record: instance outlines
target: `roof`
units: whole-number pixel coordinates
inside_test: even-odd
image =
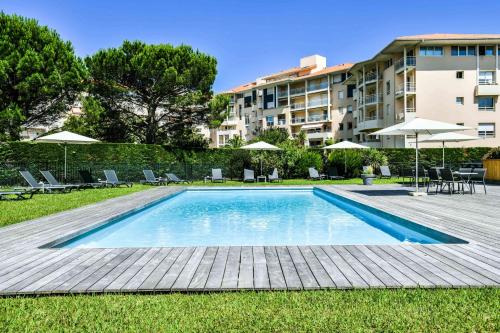
[[[396,40],[446,40],[465,39],[469,39],[473,40],[480,39],[500,39],[500,34],[457,34],[437,33],[432,34],[427,34],[407,36],[401,36],[396,38]]]

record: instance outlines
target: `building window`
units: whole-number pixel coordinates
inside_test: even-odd
[[[464,103],[464,97],[456,97],[456,104],[459,105],[463,105]]]
[[[419,51],[419,55],[422,56],[443,56],[443,48],[440,46],[421,46]]]
[[[342,131],[344,130],[344,124],[343,123],[339,123],[339,130]]]
[[[340,100],[344,99],[344,92],[342,91],[338,91],[338,99]]]
[[[478,126],[478,136],[484,138],[494,138],[495,136],[495,123],[479,123]]]
[[[386,94],[388,95],[390,94],[391,86],[390,81],[387,81],[386,84]]]
[[[342,74],[334,74],[332,79],[333,81],[333,83],[341,83],[343,81],[342,78]]]
[[[352,105],[348,105],[347,108],[347,113],[352,113],[353,111],[353,106]]]
[[[491,84],[495,84],[495,78],[494,80],[495,72],[493,71],[480,71],[479,74],[479,84],[482,85]]]
[[[482,56],[493,56],[495,54],[494,51],[494,46],[479,46],[479,55]]]
[[[347,96],[348,98],[353,97],[355,89],[355,85],[348,85],[347,88]]]
[[[456,78],[459,79],[463,79],[464,77],[464,71],[457,71],[456,74]]]
[[[348,122],[348,129],[352,129],[353,125],[352,122]]]
[[[250,118],[248,114],[245,114],[245,124],[247,127],[250,123]]]
[[[454,56],[475,56],[476,54],[476,47],[474,46],[452,46],[451,49],[451,55]]]
[[[274,124],[274,117],[272,116],[266,116],[266,120],[267,126],[273,126]]]
[[[464,123],[456,123],[456,125],[460,126],[464,126]]]
[[[478,107],[480,111],[493,111],[495,110],[494,103],[494,98],[491,96],[480,96],[482,97],[478,97]]]

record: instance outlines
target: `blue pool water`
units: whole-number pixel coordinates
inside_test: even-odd
[[[114,221],[64,243],[58,246],[89,248],[199,246],[252,245],[275,245],[396,244],[404,242],[425,243],[460,242],[456,238],[373,209],[336,195],[317,189],[270,190],[254,189],[229,190],[189,190],[164,200]]]

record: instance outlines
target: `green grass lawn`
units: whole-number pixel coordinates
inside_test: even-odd
[[[429,290],[417,289],[411,290],[305,291],[301,292],[244,292],[200,294],[72,296],[32,298],[10,298],[0,299],[0,331],[5,332],[209,332],[498,332],[500,328],[500,289],[471,289]]]

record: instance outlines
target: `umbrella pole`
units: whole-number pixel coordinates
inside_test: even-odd
[[[66,183],[67,175],[67,144],[65,142],[64,146],[65,148],[64,157],[64,179]]]
[[[415,148],[416,156],[416,163],[415,176],[416,186],[416,190],[417,194],[419,192],[418,175],[418,134],[417,132],[415,136],[416,140],[416,150]]]
[[[345,178],[347,173],[346,158],[346,151],[344,148],[344,176]]]
[[[445,143],[443,140],[442,145],[442,166],[444,169],[445,165]]]
[[[260,166],[261,172],[260,174],[262,177],[263,173],[263,167],[262,156],[260,156]]]

